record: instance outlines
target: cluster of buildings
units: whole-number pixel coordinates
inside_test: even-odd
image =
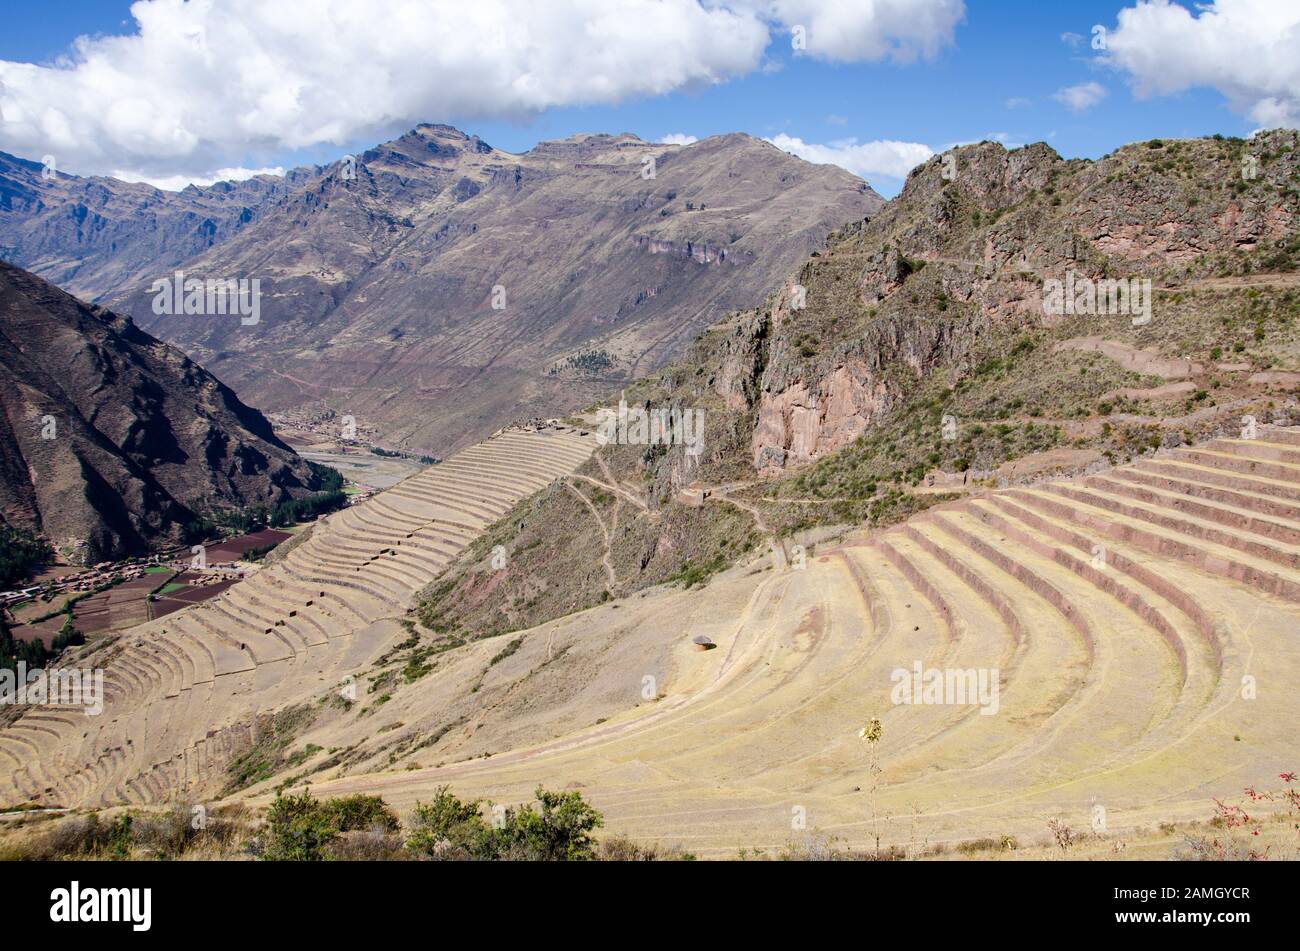
[[[119,562],[103,562],[75,573],[66,575],[23,588],[0,593],[0,604],[6,607],[24,601],[42,597],[48,599],[59,593],[88,593],[108,584],[116,584],[143,577],[151,567],[164,563],[167,555],[154,555],[146,557],[134,558]]]

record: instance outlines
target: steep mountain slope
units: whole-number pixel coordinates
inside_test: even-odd
[[[94,288],[95,297],[218,372],[244,397],[270,410],[319,400],[413,449],[444,453],[513,419],[568,411],[676,356],[695,333],[728,311],[757,304],[833,227],[877,210],[883,202],[863,181],[835,167],[812,165],[739,133],[684,146],[646,143],[630,135],[581,135],[511,155],[447,126],[423,125],[397,139],[322,170],[298,170],[285,183],[266,180],[151,199],[169,211],[132,207],[129,224],[80,223],[93,196],[114,208],[127,203],[126,186],[60,184],[65,199],[33,182],[34,168],[12,190],[8,225],[0,212],[0,245],[14,245],[11,261]],[[179,269],[191,277],[258,279],[262,294],[260,322],[253,327],[199,317],[153,314],[151,284]],[[80,273],[64,263],[89,251],[87,234],[107,231],[126,260],[86,264]],[[188,222],[170,216],[172,206],[188,207],[194,233],[175,241],[168,235]],[[164,233],[148,222],[149,214],[167,218]]]
[[[106,177],[81,178],[0,152],[0,259],[32,271],[82,299],[96,300],[111,289],[147,286],[156,277],[247,226],[278,199],[317,171],[298,168],[283,177],[261,176],[242,182],[221,182],[205,188],[191,186],[180,192],[164,191],[142,183],[129,183]]]
[[[84,563],[142,550],[157,541],[175,541],[199,509],[237,507],[258,503],[274,503],[309,493],[314,486],[313,468],[277,439],[263,415],[243,404],[225,385],[179,352],[138,329],[129,319],[80,302],[32,274],[0,264],[0,521],[43,533],[67,557]]]
[[[1241,429],[1246,415],[1265,421],[1300,416],[1294,397],[1300,380],[1300,165],[1296,132],[1278,130],[1247,141],[1209,139],[1131,144],[1098,161],[1064,161],[1044,144],[1010,151],[990,142],[961,148],[914,171],[901,194],[878,215],[835,232],[765,307],[734,315],[703,334],[683,359],[625,391],[631,406],[698,408],[705,412],[704,450],[694,465],[681,446],[606,445],[567,491],[527,501],[499,524],[429,591],[420,616],[434,631],[461,639],[519,629],[667,580],[694,584],[754,547],[817,526],[890,522],[970,488],[1022,482],[1106,465]],[[1150,314],[1052,313],[1044,306],[1046,281],[1068,280],[1150,279]],[[505,571],[494,571],[488,555],[498,545],[510,555]]]

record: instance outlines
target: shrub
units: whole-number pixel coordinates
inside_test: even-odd
[[[96,812],[85,816],[75,816],[60,822],[36,842],[27,858],[45,861],[70,857],[83,858],[95,856],[105,849],[109,842],[111,830],[108,825],[101,823]]]
[[[398,820],[380,797],[359,795],[319,801],[305,789],[299,796],[278,794],[267,814],[267,838],[262,857],[270,861],[317,861],[340,857],[345,854],[355,857],[355,842],[349,839],[339,841],[343,833],[356,832],[367,833],[372,840],[394,832],[398,829]]]
[[[407,849],[414,854],[427,858],[463,860],[498,858],[498,845],[494,832],[483,819],[480,812],[481,800],[461,801],[444,785],[435,790],[434,799],[428,803],[417,803],[406,843]]]
[[[321,805],[321,810],[339,832],[359,831],[377,829],[387,832],[396,832],[401,827],[397,817],[388,807],[382,797],[361,794],[325,800]]]
[[[530,802],[517,810],[507,809],[503,831],[508,841],[507,858],[550,861],[585,860],[593,858],[595,842],[590,834],[592,830],[603,825],[603,816],[584,801],[578,792],[550,792],[538,787],[534,795],[542,807],[537,812]]]
[[[300,796],[278,794],[268,811],[268,838],[262,857],[269,861],[321,861],[325,856],[325,847],[336,838],[337,834],[319,808],[319,803],[306,789]]]
[[[482,800],[460,801],[445,785],[437,789],[432,802],[417,805],[407,840],[407,850],[426,858],[449,859],[549,861],[589,860],[596,858],[595,842],[590,833],[603,824],[603,817],[575,792],[551,792],[538,787],[534,794],[540,809],[531,802],[519,808],[506,808],[494,824],[488,825],[481,813]]]
[[[107,852],[110,857],[123,860],[130,858],[132,849],[132,816],[128,813],[117,817],[110,827],[107,844]]]
[[[385,861],[400,860],[408,856],[404,853],[402,836],[398,833],[386,832],[381,828],[373,827],[341,836],[329,845],[328,856],[331,860],[344,861]]]
[[[637,844],[627,837],[615,835],[600,842],[597,858],[602,861],[694,861],[696,856],[676,846],[666,848],[656,845],[645,846]]]
[[[489,666],[493,666],[513,655],[523,643],[523,638],[519,637],[512,640],[500,651],[491,658]]]

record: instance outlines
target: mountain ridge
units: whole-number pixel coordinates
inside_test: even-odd
[[[91,563],[182,541],[184,527],[209,509],[277,503],[312,492],[316,478],[311,466],[277,438],[264,416],[242,403],[229,388],[183,354],[140,330],[129,318],[81,302],[38,277],[0,262],[0,390],[0,520],[45,535],[64,558],[77,563]]]
[[[566,412],[678,354],[695,333],[729,310],[755,304],[771,291],[772,275],[784,273],[841,223],[875,211],[884,203],[863,181],[833,166],[813,166],[741,132],[684,145],[648,143],[629,135],[587,134],[539,144],[523,154],[506,153],[448,125],[422,124],[349,160],[293,173],[293,180],[195,191],[190,198],[203,204],[210,239],[174,241],[165,255],[148,241],[134,257],[155,262],[115,273],[84,266],[77,281],[99,281],[95,299],[135,317],[143,328],[180,346],[258,405],[270,411],[320,402],[378,428],[389,443],[438,454],[475,439],[515,418]],[[259,278],[264,295],[261,324],[250,333],[234,326],[152,314],[150,282],[178,270],[207,278]],[[64,206],[0,214],[0,244],[17,247],[16,262],[62,273],[54,250],[95,230],[72,228],[64,218],[89,215],[82,200]],[[195,221],[154,196],[177,230]],[[574,360],[597,369],[575,373],[560,368]]]

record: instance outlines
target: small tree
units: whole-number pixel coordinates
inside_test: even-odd
[[[551,861],[589,860],[594,857],[595,840],[590,835],[591,831],[604,825],[602,815],[584,801],[578,792],[549,792],[539,786],[534,793],[541,807],[539,812],[529,803],[517,810],[507,809],[503,832],[507,845],[506,858]]]
[[[481,818],[481,800],[461,801],[444,785],[436,788],[433,800],[428,803],[417,802],[406,843],[407,850],[424,857],[446,859],[496,859],[500,844],[496,832]]]

